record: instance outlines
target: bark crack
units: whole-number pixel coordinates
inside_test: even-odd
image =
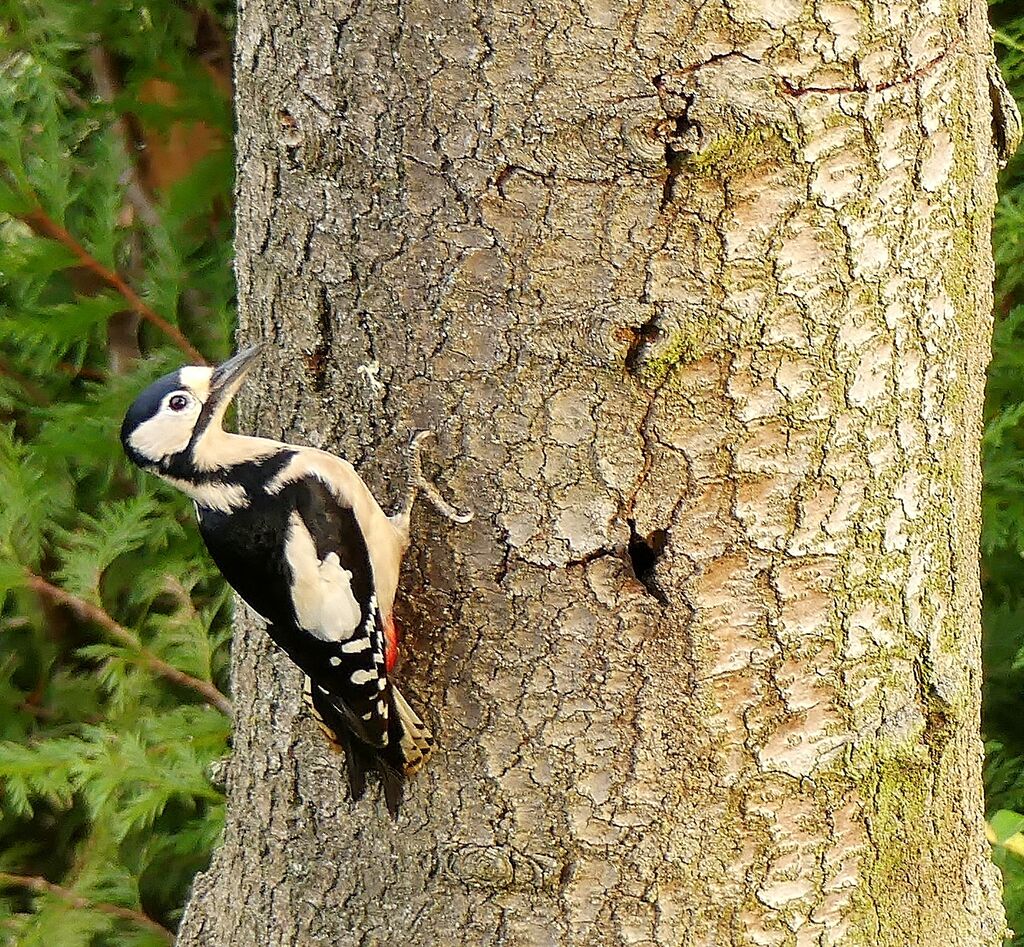
[[[781,86],[784,93],[793,97],[801,97],[810,93],[833,94],[845,94],[850,93],[873,94],[916,83],[918,81],[960,49],[961,41],[958,39],[920,66],[905,75],[879,83],[862,82],[849,85],[823,86],[807,85],[808,86],[796,85],[787,77],[781,77]]]

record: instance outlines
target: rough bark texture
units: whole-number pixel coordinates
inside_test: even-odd
[[[234,648],[238,720],[225,844],[194,890],[181,945],[522,945],[848,945],[977,947],[1001,942],[998,884],[983,840],[979,729],[978,435],[990,305],[989,225],[996,176],[984,4],[966,0],[533,2],[245,0],[238,29],[239,190],[238,268],[243,340],[268,339],[271,355],[243,410],[243,428],[336,450],[354,461],[384,501],[399,497],[408,432],[430,426],[440,434],[434,474],[478,519],[456,529],[421,507],[403,586],[404,680],[441,744],[394,826],[375,799],[350,807],[340,765],[300,707],[299,678],[245,615]]]

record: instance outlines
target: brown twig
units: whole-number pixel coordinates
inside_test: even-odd
[[[104,720],[100,715],[92,714],[77,717],[73,720],[69,718],[64,718],[61,713],[46,706],[28,701],[23,701],[17,705],[17,709],[39,720],[49,722],[59,721],[63,718],[68,724],[75,723],[98,724]]]
[[[59,715],[52,709],[28,700],[26,700],[17,705],[17,709],[41,720],[51,721],[56,719]]]
[[[175,938],[172,932],[155,921],[143,912],[108,903],[89,900],[64,887],[55,884],[41,877],[19,875],[0,871],[0,885],[15,886],[29,890],[39,894],[49,894],[60,898],[77,909],[95,910],[133,923],[160,937],[168,943],[173,944]]]
[[[107,381],[107,375],[102,371],[85,366],[77,366],[67,362],[59,362],[56,367],[65,374],[75,377],[80,377],[92,381],[103,382]]]
[[[140,175],[137,160],[139,151],[125,116],[115,112],[113,105],[117,95],[117,70],[112,56],[100,45],[89,49],[88,56],[94,89],[101,100],[111,107],[111,128],[121,148],[124,170],[122,177],[126,204],[133,211],[132,216],[139,219],[152,231],[161,223],[159,212]],[[138,313],[130,310],[114,314],[108,322],[108,350],[112,374],[120,374],[141,357],[138,328],[141,318]],[[130,231],[127,242],[133,260],[140,256],[140,238],[138,232]]]
[[[139,655],[142,664],[157,674],[174,683],[191,689],[202,696],[205,701],[228,716],[232,717],[232,707],[228,698],[211,683],[194,677],[164,661],[144,647],[136,635],[118,623],[103,609],[53,584],[39,576],[30,573],[26,581],[29,587],[50,600],[68,608],[81,618],[99,625],[113,638]]]
[[[81,266],[119,293],[133,310],[165,334],[191,359],[198,364],[208,364],[203,356],[189,341],[180,330],[161,316],[143,300],[118,272],[107,267],[89,253],[70,232],[48,215],[39,205],[19,215],[21,220],[38,234],[59,242],[74,254]]]

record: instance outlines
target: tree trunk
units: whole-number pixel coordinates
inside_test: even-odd
[[[354,461],[386,506],[400,497],[409,432],[437,430],[432,473],[476,521],[456,528],[419,506],[401,592],[405,690],[437,730],[440,750],[412,787],[397,825],[376,798],[349,804],[343,771],[300,704],[300,677],[244,612],[233,652],[238,718],[224,845],[198,882],[178,943],[198,947],[514,945],[847,945],[976,947],[1001,943],[999,887],[983,835],[979,727],[978,436],[991,303],[989,232],[996,164],[989,82],[991,55],[983,3],[709,2],[484,5],[450,1],[315,3],[246,0],[240,11],[237,63],[239,131],[238,273],[242,339],[271,341],[263,373],[243,404],[242,428],[334,450]]]

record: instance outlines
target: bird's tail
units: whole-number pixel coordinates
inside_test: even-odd
[[[314,716],[333,748],[345,755],[351,798],[357,802],[365,792],[367,771],[376,771],[381,777],[383,795],[389,812],[393,818],[397,817],[403,797],[405,780],[416,772],[425,763],[433,748],[433,735],[394,685],[390,689],[389,739],[386,747],[374,747],[360,739],[330,696],[311,686],[307,677],[305,694]]]
[[[401,755],[401,764],[403,772],[406,777],[412,776],[425,764],[432,752],[434,741],[432,733],[408,703],[398,689],[392,685],[391,692],[391,705],[393,710],[389,732],[390,742],[398,745]]]

